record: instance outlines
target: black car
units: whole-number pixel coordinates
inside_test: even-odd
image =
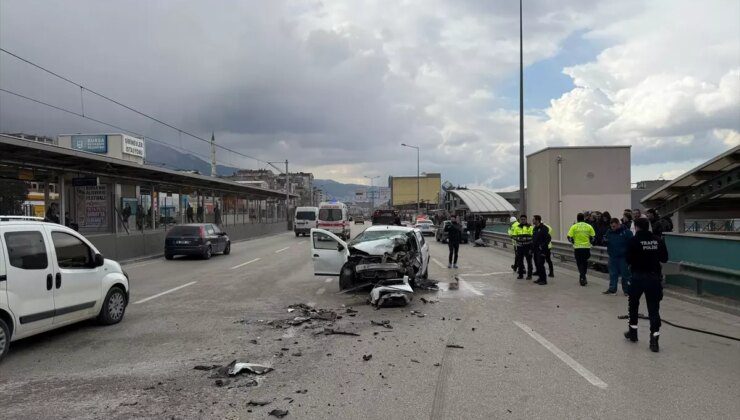
[[[229,237],[216,224],[202,223],[200,224],[189,224],[172,227],[168,232],[165,239],[165,246],[164,253],[166,259],[171,260],[177,255],[190,255],[199,256],[205,259],[209,259],[215,253],[229,254],[231,245]]]
[[[448,219],[442,223],[442,225],[438,227],[436,231],[435,236],[436,241],[444,243],[447,242],[447,238],[448,234],[444,232],[444,228],[451,223]],[[469,238],[468,231],[465,229],[466,225],[464,222],[462,233],[462,238],[461,242],[465,244],[469,243]]]

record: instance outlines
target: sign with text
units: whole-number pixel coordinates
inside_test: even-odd
[[[108,223],[109,203],[106,184],[105,185],[77,187],[76,192],[77,214],[78,222],[81,227],[94,228],[103,228],[107,227]]]
[[[99,178],[97,177],[80,177],[76,178],[71,178],[72,185],[76,187],[89,186],[95,186],[99,185]]]
[[[77,150],[93,153],[106,154],[108,151],[108,140],[107,135],[71,135],[71,148]]]
[[[122,138],[122,150],[123,154],[125,154],[138,157],[145,158],[145,149],[144,140],[134,137],[123,135]]]

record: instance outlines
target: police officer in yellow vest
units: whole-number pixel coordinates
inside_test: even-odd
[[[508,233],[512,241],[512,245],[514,249],[515,253],[515,261],[513,265],[511,267],[514,272],[518,271],[517,270],[516,260],[516,246],[517,246],[516,242],[514,238],[514,229],[520,224],[515,216],[511,216],[510,221],[511,225],[509,229],[508,228]]]
[[[533,226],[528,223],[526,214],[519,215],[519,222],[517,226],[512,228],[512,237],[516,243],[516,255],[515,264],[518,270],[518,279],[522,279],[524,274],[524,258],[527,262],[527,279],[531,280],[533,271],[532,260],[532,244]]]
[[[592,226],[585,222],[585,217],[583,213],[578,213],[576,223],[570,227],[568,234],[568,240],[573,244],[574,250],[574,254],[580,275],[579,280],[581,286],[586,286],[587,282],[586,275],[588,267],[588,261],[590,257],[590,250],[594,239],[596,235]]]

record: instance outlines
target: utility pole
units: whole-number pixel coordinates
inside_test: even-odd
[[[375,176],[363,176],[366,178],[370,179],[370,184],[371,204],[371,214],[374,210],[375,204],[375,195],[373,192],[373,180],[380,177],[377,175]]]
[[[523,74],[523,23],[522,0],[520,0],[520,23],[520,96],[520,132],[519,147],[520,151],[519,162],[519,182],[520,214],[526,214],[527,208],[526,203],[525,184],[524,139],[523,102],[524,98],[523,85],[524,81]]]
[[[211,143],[210,141],[211,151],[211,176],[216,178],[217,174],[216,154],[215,137],[215,133],[212,132]]]
[[[417,153],[417,215],[420,214],[420,158],[420,147],[418,146],[409,145],[404,143],[400,144],[405,147],[416,149]]]
[[[286,200],[285,204],[286,210],[286,220],[289,226],[291,219],[289,211],[290,190],[289,186],[290,184],[289,167],[289,163],[287,159],[284,162],[278,161],[265,162],[280,172],[283,171],[278,167],[274,164],[281,163],[285,163],[285,184]]]

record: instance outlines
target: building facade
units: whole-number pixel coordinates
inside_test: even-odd
[[[410,177],[398,177],[390,176],[388,182],[390,190],[390,205],[395,208],[415,208],[417,201],[417,184],[418,186],[418,198],[422,208],[438,208],[440,203],[441,181],[441,174],[437,173],[422,174],[419,178],[414,176]]]

